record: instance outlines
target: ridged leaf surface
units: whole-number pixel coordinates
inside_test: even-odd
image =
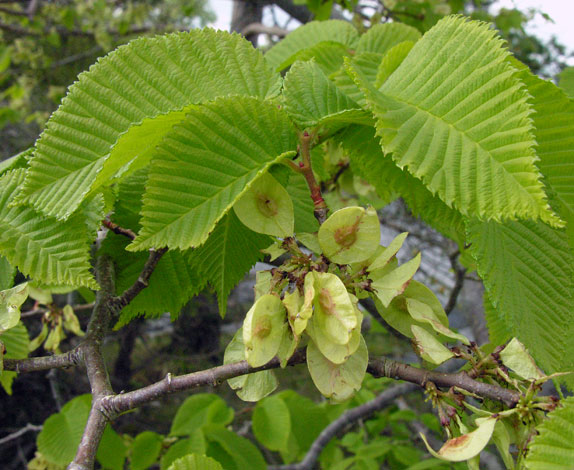
[[[97,289],[98,287],[90,271],[90,254],[89,250],[91,241],[83,214],[76,215],[64,222],[43,215],[28,207],[19,206],[13,207],[11,203],[14,194],[24,180],[26,170],[18,169],[5,174],[0,181],[0,252],[12,266],[16,266],[22,273],[41,283],[58,285],[81,286]]]
[[[217,294],[220,314],[224,316],[226,312],[228,294],[245,275],[256,262],[262,259],[264,255],[260,250],[265,248],[272,243],[272,239],[268,236],[253,232],[242,224],[232,210],[217,224],[206,243],[191,254],[191,264],[200,272],[202,276],[215,290]]]
[[[407,169],[450,206],[455,207],[464,214],[485,219],[539,218],[556,226],[562,223],[549,207],[535,162],[533,127],[531,117],[532,109],[527,102],[529,95],[506,60],[509,54],[502,46],[502,42],[488,25],[456,17],[448,17],[442,20],[418,41],[403,62],[377,91],[356,69],[348,68],[366,95],[377,121],[377,133],[386,152],[391,153],[398,166]]]
[[[378,193],[383,197],[390,192],[400,194],[414,214],[441,232],[459,243],[464,243],[464,225],[461,214],[457,211],[449,207],[439,198],[431,193],[420,181],[404,170],[397,167],[389,156],[383,154],[382,150],[375,137],[374,129],[366,126],[354,126],[342,133],[338,139],[350,156],[352,169],[376,188]]]
[[[351,123],[370,124],[372,120],[371,114],[364,111],[350,98],[336,87],[334,83],[330,81],[317,64],[311,61],[307,62],[297,61],[291,68],[285,77],[284,86],[285,109],[296,124],[301,128],[323,124],[335,127]]]
[[[571,339],[571,326],[574,322],[573,297],[574,293],[573,274],[574,259],[569,248],[565,233],[540,222],[530,221],[509,221],[505,223],[470,221],[468,225],[468,237],[471,253],[477,262],[479,275],[483,280],[488,296],[501,319],[512,335],[517,337],[529,350],[537,362],[546,373],[572,369],[574,350]]]
[[[265,59],[274,69],[279,71],[285,69],[293,63],[297,54],[321,43],[331,43],[340,44],[354,50],[359,38],[357,30],[349,22],[340,20],[328,20],[330,21],[312,22],[308,23],[298,28],[292,32],[284,39],[272,47],[265,55]]]
[[[281,79],[264,61],[262,55],[240,36],[206,29],[139,39],[117,49],[79,76],[79,80],[71,86],[59,109],[53,114],[36,146],[30,169],[18,200],[28,203],[49,215],[65,219],[76,209],[84,197],[99,184],[104,184],[123,166],[135,157],[149,158],[149,151],[174,124],[182,119],[189,105],[228,95],[245,95],[263,98],[278,94]]]
[[[272,104],[251,98],[235,97],[218,99],[211,103],[196,107],[162,141],[153,157],[142,212],[142,230],[128,250],[137,250],[165,247],[185,249],[203,244],[217,222],[226,214],[235,202],[259,175],[265,172],[270,165],[295,154],[297,141],[293,127],[285,113]]]
[[[548,419],[544,421],[537,428],[538,434],[534,436],[529,448],[525,463],[526,468],[533,470],[567,470],[572,468],[572,463],[574,460],[574,431],[574,397],[570,397],[563,401],[562,406],[556,409],[548,415]]]

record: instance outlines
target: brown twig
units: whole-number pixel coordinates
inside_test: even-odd
[[[136,237],[136,234],[131,229],[127,229],[122,227],[108,219],[104,219],[102,222],[102,225],[117,234],[122,235],[128,238],[133,241]]]
[[[123,292],[120,296],[114,297],[109,300],[109,304],[115,314],[126,306],[144,289],[149,286],[149,280],[161,258],[167,251],[167,247],[156,250],[151,250],[148,258],[138,278],[133,285]]]
[[[241,30],[241,34],[246,37],[252,35],[257,34],[261,34],[272,35],[277,36],[281,38],[285,37],[289,32],[289,31],[279,27],[275,26],[266,26],[260,23],[250,23]]]
[[[444,309],[447,315],[456,307],[457,300],[460,293],[464,285],[465,278],[466,272],[466,268],[462,267],[458,262],[458,258],[460,254],[458,250],[449,255],[450,263],[455,275],[455,284],[450,294],[447,304]]]
[[[38,432],[42,430],[43,425],[34,425],[29,423],[23,428],[19,429],[19,430],[8,435],[0,439],[0,445],[2,445],[13,440],[18,438],[24,434],[28,432]]]

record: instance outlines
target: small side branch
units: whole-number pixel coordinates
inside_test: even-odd
[[[136,282],[119,296],[110,299],[110,305],[114,312],[118,312],[131,302],[139,293],[149,285],[149,280],[161,258],[167,252],[167,248],[163,248],[156,250],[150,250],[150,254]]]
[[[115,223],[108,219],[104,219],[101,224],[116,234],[125,236],[131,240],[133,240],[136,238],[136,234],[132,230],[124,228]]]
[[[77,347],[66,353],[49,356],[21,359],[4,359],[4,369],[20,373],[34,372],[59,368],[67,368],[76,366],[82,362],[82,353],[79,347]]]
[[[18,438],[28,432],[38,432],[42,430],[43,426],[41,425],[34,425],[29,423],[23,428],[0,439],[0,445],[2,445],[13,440]]]
[[[403,396],[416,390],[418,386],[411,384],[402,384],[389,388],[372,400],[364,404],[346,411],[338,418],[332,422],[324,429],[313,443],[302,461],[298,463],[285,465],[273,466],[268,467],[269,470],[312,470],[314,467],[322,451],[333,438],[347,427],[368,416],[388,406],[398,397]]]

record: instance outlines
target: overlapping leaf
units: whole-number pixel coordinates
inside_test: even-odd
[[[319,227],[317,220],[313,215],[314,206],[307,183],[302,175],[297,173],[291,172],[286,188],[290,195],[293,203],[295,218],[295,232],[299,233],[303,232],[312,233],[317,231]]]
[[[532,97],[532,104],[536,112],[533,116],[535,127],[535,135],[538,146],[537,153],[540,159],[538,165],[547,182],[555,193],[556,200],[560,202],[560,207],[555,208],[566,218],[574,221],[574,102],[562,91],[551,82],[543,80],[529,72],[526,66],[513,61],[514,65],[520,67],[519,77],[528,86],[528,90]]]
[[[217,292],[220,315],[224,316],[226,312],[228,294],[256,262],[262,259],[264,255],[260,250],[267,247],[272,241],[270,237],[251,231],[241,223],[233,211],[230,211],[217,225],[209,237],[206,243],[192,253],[190,261],[194,268],[198,270],[202,276]]]
[[[375,139],[374,129],[364,126],[355,126],[350,128],[338,137],[345,150],[350,154],[352,167],[359,175],[373,185],[382,196],[390,191],[400,194],[416,216],[418,216],[438,230],[460,243],[464,242],[464,225],[461,214],[457,211],[449,207],[440,199],[429,191],[421,181],[396,166],[389,156],[384,155],[379,144]]]
[[[378,24],[369,29],[360,39],[357,45],[356,53],[369,52],[381,54],[385,54],[393,47],[402,42],[407,41],[416,42],[421,36],[420,32],[416,29],[403,23],[394,22],[390,23]]]
[[[563,401],[563,406],[554,410],[542,424],[537,428],[538,433],[534,438],[530,446],[525,462],[526,468],[533,470],[566,470],[572,468],[572,464],[574,457],[574,441],[571,436],[574,436],[574,397],[570,397]]]
[[[572,307],[574,291],[572,266],[574,259],[569,248],[565,233],[540,222],[528,221],[511,221],[504,223],[472,221],[467,225],[471,252],[477,262],[479,274],[483,280],[489,297],[501,319],[512,335],[517,337],[529,350],[546,373],[572,369],[571,326],[574,322]]]
[[[55,218],[45,217],[29,207],[12,207],[11,203],[14,193],[24,180],[24,169],[18,169],[5,174],[0,181],[0,252],[11,264],[36,281],[47,284],[82,286],[97,289],[97,285],[91,273],[88,230],[81,214],[75,216],[64,222],[58,222]]]
[[[201,245],[218,222],[257,177],[268,169],[270,165],[295,154],[297,142],[294,130],[284,111],[269,103],[246,97],[220,98],[211,103],[196,107],[162,141],[153,157],[142,212],[142,230],[128,250],[140,250],[155,247],[164,247],[184,249]]]
[[[506,61],[509,53],[502,48],[502,42],[486,24],[468,21],[460,17],[447,17],[439,22],[416,44],[403,62],[378,91],[351,65],[348,69],[364,92],[377,120],[377,133],[386,152],[391,153],[398,166],[407,169],[447,204],[465,214],[485,219],[539,218],[554,225],[562,223],[548,206],[539,172],[535,166],[534,137],[532,133],[531,108],[527,103],[528,95],[522,84],[514,75],[514,70]]]
[[[266,61],[276,70],[280,71],[291,65],[296,59],[297,54],[321,43],[328,43],[340,44],[352,49],[356,46],[359,38],[357,30],[349,22],[340,20],[330,20],[319,22],[310,22],[298,28],[277,44],[268,51],[265,56]]]
[[[352,123],[371,124],[372,120],[371,115],[360,108],[358,104],[337,88],[334,83],[330,81],[317,64],[311,61],[303,62],[297,61],[291,68],[285,77],[284,86],[285,108],[293,120],[302,128],[324,124],[331,127],[346,125]]]
[[[191,105],[223,96],[237,94],[264,98],[278,94],[281,79],[264,61],[261,54],[240,36],[207,29],[139,39],[119,48],[102,59],[87,72],[80,75],[79,79],[70,89],[60,108],[53,114],[36,146],[36,152],[18,201],[32,204],[38,209],[57,218],[66,218],[75,210],[86,195],[136,157],[149,158],[150,150],[173,125],[184,117],[186,109]]]

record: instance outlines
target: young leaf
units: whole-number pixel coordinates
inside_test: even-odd
[[[158,460],[162,447],[162,436],[154,432],[148,431],[144,431],[136,436],[131,446],[130,470],[146,470]]]
[[[342,364],[334,364],[324,357],[312,340],[307,347],[307,362],[310,374],[317,389],[325,396],[335,402],[342,402],[350,398],[355,392],[361,388],[362,381],[366,372],[368,361],[368,351],[364,339],[361,337],[359,346],[355,353],[349,357],[347,361]]]
[[[77,209],[84,197],[100,185],[106,184],[117,171],[137,157],[139,167],[149,161],[151,152],[173,125],[182,120],[191,105],[211,100],[219,96],[240,95],[257,97],[262,99],[274,96],[278,93],[281,79],[264,61],[260,52],[241,36],[207,29],[138,39],[112,52],[80,76],[70,88],[62,106],[53,114],[36,146],[36,150],[18,201],[29,203],[46,214],[60,218],[66,218]]]
[[[368,52],[381,54],[385,54],[395,46],[405,41],[413,42],[414,43],[419,40],[421,36],[420,32],[416,29],[403,23],[394,22],[392,23],[376,24],[367,31],[359,40],[356,50],[357,53]]]
[[[235,213],[243,224],[255,232],[280,237],[288,237],[293,235],[294,229],[294,214],[293,205],[289,194],[281,184],[267,172],[254,181],[250,187],[237,201],[233,207]]]
[[[572,437],[574,434],[574,397],[568,397],[562,404],[562,406],[556,409],[548,415],[548,419],[543,421],[537,428],[538,433],[529,446],[529,451],[525,460],[525,467],[532,470],[566,470],[572,467],[574,455],[574,441]]]
[[[414,42],[406,41],[395,45],[384,57],[378,68],[375,84],[375,88],[380,88],[382,85],[395,71],[407,56],[414,45]]]
[[[272,164],[293,155],[297,146],[295,133],[285,113],[272,104],[251,98],[236,97],[232,98],[220,98],[211,103],[196,107],[188,113],[184,121],[170,132],[159,145],[152,161],[142,212],[142,230],[128,250],[133,251],[167,246],[182,249],[199,246],[205,242],[218,221],[224,216],[255,179],[268,169]]]
[[[291,431],[291,420],[289,410],[286,404],[279,396],[275,395],[264,399],[258,402],[253,412],[253,432],[258,441],[270,450],[277,451],[287,451],[289,438]]]
[[[13,196],[24,180],[24,170],[20,169],[5,174],[0,180],[0,252],[12,266],[16,266],[24,274],[41,283],[74,286],[83,286],[93,289],[99,288],[90,271],[89,252],[90,240],[84,218],[79,214],[64,222],[59,222],[55,219],[42,216],[30,207],[11,207]]]
[[[206,428],[205,432],[205,436],[208,441],[216,442],[232,459],[235,465],[236,470],[248,469],[255,470],[266,470],[267,466],[260,452],[255,445],[245,438],[221,426],[211,425]],[[209,448],[207,454],[210,455]]]
[[[198,430],[210,424],[218,424],[225,426],[229,424],[233,421],[234,415],[233,409],[228,406],[223,399],[214,394],[206,393],[200,393],[189,397],[181,404],[177,411],[172,423],[170,433],[171,436],[185,436],[192,435],[194,431]]]
[[[204,455],[206,451],[206,442],[202,431],[200,429],[193,431],[190,437],[185,439],[182,439],[171,445],[161,458],[160,463],[160,470],[167,470],[174,461],[191,454]]]
[[[195,454],[190,454],[176,460],[171,464],[167,470],[222,470],[221,464],[209,457],[204,456]]]
[[[353,68],[360,71],[362,77],[371,84],[375,84],[378,70],[384,55],[370,52],[364,52],[355,55],[346,62],[352,65]],[[364,92],[360,88],[346,71],[343,67],[331,76],[337,87],[347,96],[363,108],[367,108],[367,104]]]
[[[388,307],[392,299],[403,292],[420,266],[421,254],[419,253],[412,259],[398,267],[388,265],[372,272],[369,275],[372,280],[372,286],[375,290],[376,295],[384,307]]]
[[[19,324],[9,330],[5,331],[0,337],[5,349],[5,353],[2,359],[22,359],[27,357],[29,352],[29,338],[27,330],[23,323],[20,322]],[[12,395],[12,384],[18,373],[15,372],[3,370],[0,374],[0,383],[8,395]]]
[[[329,80],[317,64],[312,61],[306,62],[297,61],[285,76],[284,87],[285,109],[297,125],[301,128],[324,125],[334,129],[353,123],[368,125],[373,123],[371,115],[360,108],[358,104],[337,88],[333,82]]]
[[[574,262],[565,233],[540,222],[520,221],[503,223],[470,221],[468,225],[468,239],[471,244],[470,250],[477,263],[478,273],[483,280],[489,298],[511,334],[516,337],[526,346],[542,369],[547,373],[572,369],[571,341],[572,311],[571,304],[574,291],[573,266]]]
[[[14,283],[14,278],[16,274],[16,269],[10,265],[8,261],[5,257],[0,255],[0,290],[8,289],[12,287]]]
[[[549,207],[535,162],[533,127],[530,117],[532,110],[527,103],[528,95],[506,60],[508,53],[502,47],[502,42],[487,25],[452,16],[439,21],[414,47],[399,67],[385,82],[379,91],[351,65],[348,69],[367,97],[367,101],[377,120],[377,133],[386,152],[391,153],[397,165],[420,179],[449,206],[455,207],[464,214],[486,219],[539,218],[555,226],[564,225]],[[492,192],[491,187],[506,188],[504,192]]]
[[[295,58],[300,52],[322,43],[334,43],[342,45],[352,50],[356,45],[358,40],[358,32],[349,22],[340,20],[328,20],[330,21],[312,22],[308,23],[298,28],[281,41],[272,47],[265,55],[265,59],[275,70],[280,71],[288,67],[296,60]]]
[[[453,462],[465,461],[471,459],[480,453],[488,443],[493,432],[497,419],[489,417],[490,418],[480,418],[476,419],[477,429],[467,434],[448,440],[441,448],[438,452],[435,452],[428,443],[424,434],[420,434],[430,453],[437,458]]]

